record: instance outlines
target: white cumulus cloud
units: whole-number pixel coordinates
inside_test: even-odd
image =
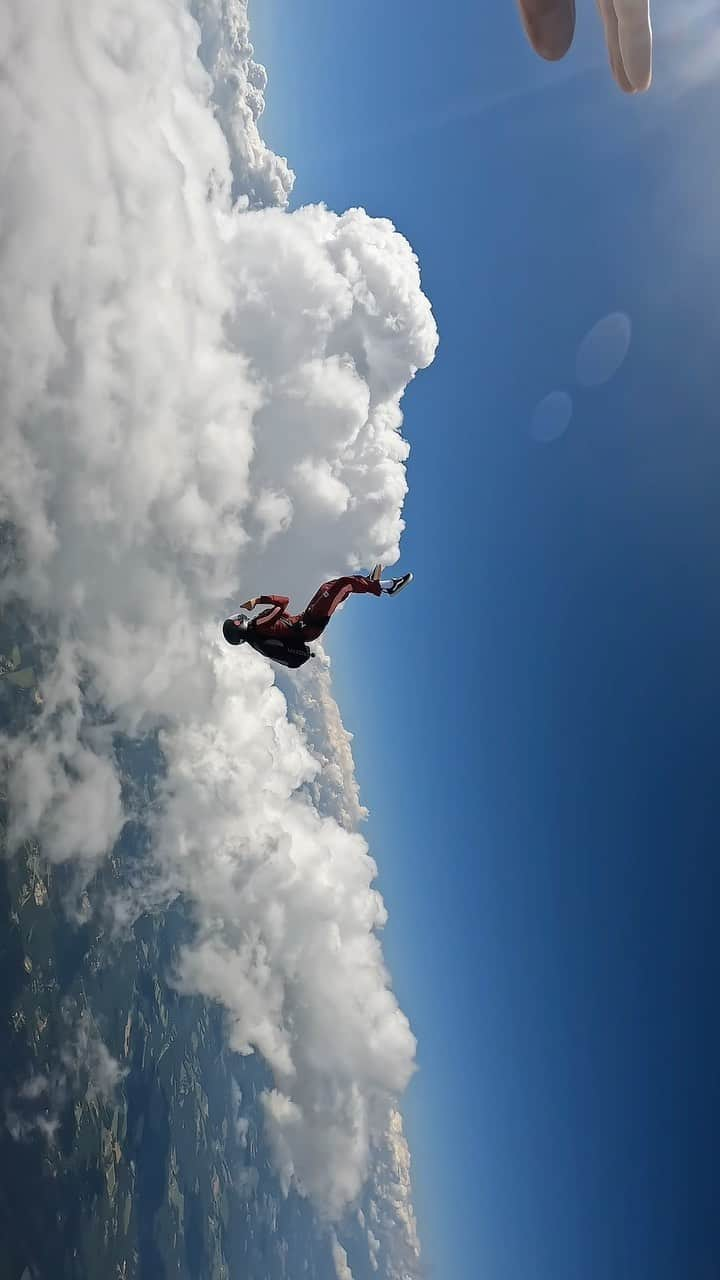
[[[285,204],[293,185],[293,175],[284,159],[277,156],[264,144],[257,124],[264,110],[264,93],[267,82],[265,68],[254,60],[254,51],[250,39],[246,0],[192,0],[191,11],[199,24],[201,36],[199,55],[212,80],[212,102],[229,145],[235,195],[247,201],[250,207]]]
[[[167,771],[152,820],[155,893],[185,896],[195,916],[196,940],[181,956],[178,982],[223,1003],[233,1047],[263,1053],[275,1077],[264,1101],[268,1136],[278,1171],[332,1217],[358,1196],[389,1112],[413,1072],[415,1040],[393,994],[377,934],[386,917],[368,847],[354,828],[362,813],[339,720],[329,728],[339,750],[319,749],[317,733],[289,712],[270,665],[253,653],[230,651],[218,638],[219,623],[232,604],[264,590],[285,592],[299,609],[323,578],[376,561],[397,561],[406,483],[401,398],[409,380],[433,359],[438,336],[411,248],[389,223],[355,209],[339,215],[321,206],[285,211],[292,175],[258,135],[266,75],[253,58],[243,0],[46,0],[41,9],[0,0],[0,387],[3,421],[0,515],[18,530],[20,557],[0,588],[28,602],[47,650],[43,705],[25,736],[4,741],[14,839],[37,834],[48,857],[94,865],[110,851],[124,820],[113,734],[159,730]],[[321,664],[315,702],[330,707]],[[356,608],[390,607],[387,600],[352,600]]]

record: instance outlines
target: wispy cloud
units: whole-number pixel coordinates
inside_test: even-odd
[[[50,1145],[54,1145],[63,1109],[68,1101],[75,1102],[81,1099],[103,1103],[112,1101],[125,1074],[124,1070],[110,1053],[89,1013],[84,1011],[76,1019],[67,1009],[64,1014],[66,1037],[57,1050],[56,1059],[46,1073],[34,1073],[14,1092],[8,1092],[4,1099],[5,1124],[15,1141],[26,1141],[38,1136]]]
[[[676,0],[664,12],[656,31],[656,43],[663,54],[663,65],[667,79],[664,89],[666,93],[686,92],[716,80],[720,67],[720,3],[716,0],[688,0],[687,4]]]

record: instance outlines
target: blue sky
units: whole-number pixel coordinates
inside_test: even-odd
[[[624,99],[610,78],[594,6],[581,4],[576,49],[561,66],[545,66],[525,46],[513,4],[434,6],[424,0],[285,6],[271,0],[251,13],[256,51],[271,75],[264,135],[297,169],[294,204],[322,200],[337,210],[356,204],[392,219],[414,245],[442,336],[437,360],[405,397],[406,433],[413,446],[402,565],[415,570],[416,584],[395,602],[353,602],[332,625],[337,694],[354,743],[372,844],[392,918],[385,942],[396,986],[420,1039],[420,1071],[407,1105],[421,1233],[434,1274],[505,1280],[710,1277],[720,1274],[720,1234],[714,1222],[713,1123],[718,1108],[714,904],[717,875],[718,538],[717,319],[720,261],[716,216],[718,71],[689,93],[680,66],[720,23],[716,12],[669,38],[672,10],[659,15],[655,86],[645,99]],[[618,310],[630,316],[633,342],[618,374],[598,388],[576,386],[577,346],[596,320]],[[554,389],[572,395],[574,413],[566,434],[540,446],[529,435],[534,407]]]

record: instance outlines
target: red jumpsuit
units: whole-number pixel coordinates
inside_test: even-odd
[[[249,631],[257,635],[258,639],[266,638],[281,639],[295,637],[304,641],[317,639],[325,629],[335,609],[353,593],[371,593],[377,596],[382,594],[380,583],[364,575],[350,575],[331,580],[322,585],[302,613],[298,615],[292,615],[287,612],[289,598],[283,596],[265,595],[258,597],[258,603],[272,605],[250,622]]]

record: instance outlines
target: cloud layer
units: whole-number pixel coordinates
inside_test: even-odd
[[[266,589],[290,593],[299,607],[326,576],[398,556],[406,482],[400,399],[409,380],[433,359],[437,336],[414,254],[390,223],[355,209],[340,216],[320,206],[284,211],[293,175],[263,144],[258,131],[265,75],[251,55],[245,3],[215,0],[48,0],[41,11],[0,0],[0,377],[4,435],[0,514],[20,531],[21,560],[3,584],[33,607],[52,657],[33,731],[3,744],[10,763],[11,837],[39,834],[48,857],[94,865],[109,852],[125,821],[112,733],[160,731],[168,772],[152,821],[156,892],[187,895],[197,922],[197,941],[183,954],[178,981],[224,1004],[233,1047],[264,1054],[276,1081],[264,1102],[276,1167],[333,1218],[360,1193],[373,1144],[413,1069],[414,1037],[394,997],[376,933],[386,918],[366,843],[352,828],[362,813],[339,720],[318,759],[307,724],[295,723],[264,659],[220,647],[217,624],[232,603]],[[329,762],[334,764],[334,808],[326,788]]]

